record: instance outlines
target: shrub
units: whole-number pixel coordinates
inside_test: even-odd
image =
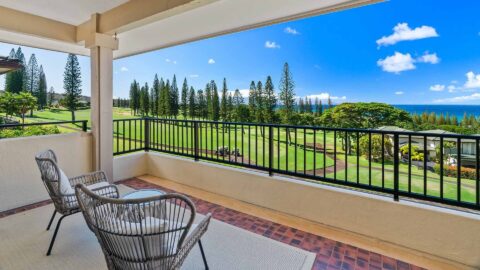
[[[59,134],[60,132],[57,126],[30,126],[32,127],[18,128],[10,128],[2,130],[0,130],[0,138],[13,138],[18,137],[37,136],[42,135]]]
[[[370,155],[373,161],[378,161],[382,158],[382,136],[380,135],[376,134],[371,136],[371,153],[369,153],[369,136],[367,135],[361,137],[359,142],[360,144],[360,151],[368,158]],[[385,135],[383,145],[384,143],[384,155],[385,159],[389,159],[392,155],[391,151],[393,146],[391,141]]]
[[[464,179],[467,179],[476,180],[476,173],[475,169],[463,167],[461,167],[460,170],[460,177]],[[443,171],[443,175],[445,176],[457,178],[457,166],[453,165],[449,165],[451,166],[444,166]],[[434,169],[435,173],[440,174],[440,164],[435,164]]]

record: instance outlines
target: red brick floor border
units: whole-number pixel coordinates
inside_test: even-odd
[[[202,214],[212,213],[212,217],[218,220],[266,237],[311,252],[316,253],[316,258],[312,269],[317,270],[331,270],[335,269],[348,270],[361,270],[365,269],[382,270],[411,270],[424,269],[417,266],[386,256],[350,245],[339,242],[317,235],[312,234],[260,218],[228,208],[184,194],[193,200],[196,206],[198,212]],[[135,178],[117,182],[135,189],[159,189],[169,192],[176,192],[167,188]]]
[[[53,202],[50,199],[27,205],[12,209],[7,210],[2,212],[0,212],[0,218],[2,218],[15,214],[30,210],[43,206],[44,206],[49,204]]]

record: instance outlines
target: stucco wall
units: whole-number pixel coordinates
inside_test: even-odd
[[[114,157],[113,164],[113,177],[114,181],[122,180],[146,174],[148,172],[147,165],[148,165],[147,160],[148,155],[144,152],[140,152],[136,153],[131,153],[126,155],[118,156]]]
[[[395,202],[390,198],[368,194],[276,176],[270,177],[266,174],[202,162],[196,162],[186,159],[154,153],[146,153],[148,164],[148,174],[160,177],[264,207],[294,215],[324,224],[409,248],[479,269],[480,265],[480,216],[406,201]]]
[[[89,172],[92,170],[92,138],[90,134],[81,132],[76,133],[41,136],[6,139],[0,139],[0,211],[11,209],[44,200],[49,198],[46,190],[41,180],[40,173],[34,158],[35,154],[43,150],[48,149],[54,150],[57,155],[59,165],[69,177]]]

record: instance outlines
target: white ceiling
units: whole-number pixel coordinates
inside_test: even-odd
[[[90,16],[95,13],[102,13],[126,2],[129,0],[0,0],[0,6],[2,6],[24,12],[33,14],[69,24],[78,25],[90,19]]]

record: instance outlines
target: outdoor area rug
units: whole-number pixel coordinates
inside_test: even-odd
[[[88,228],[80,213],[64,218],[51,254],[48,258],[45,254],[54,229],[55,222],[49,232],[45,230],[47,224],[53,210],[52,204],[16,214],[0,219],[0,235],[2,235],[2,245],[0,245],[0,269],[4,270],[15,269],[87,269],[91,270],[100,269],[107,269],[103,254],[94,235]],[[210,269],[311,269],[315,259],[315,254],[291,246],[216,220],[212,219],[209,229],[202,239]],[[182,269],[204,269],[198,246],[193,248]],[[128,191],[128,187],[120,186],[123,192]],[[197,220],[201,220],[204,216],[198,215]]]

